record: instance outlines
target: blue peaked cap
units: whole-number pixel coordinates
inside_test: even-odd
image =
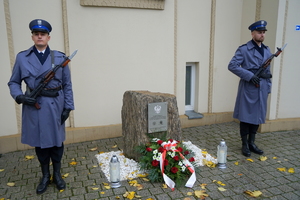
[[[267,26],[267,22],[265,20],[261,20],[256,22],[255,22],[248,27],[249,30],[251,30],[251,32],[255,30],[260,31],[267,31],[266,26]]]
[[[31,31],[32,32],[40,31],[41,32],[45,32],[49,34],[52,30],[52,28],[50,24],[50,22],[49,24],[46,20],[38,19],[34,19],[36,20],[32,20],[29,24],[29,28]]]

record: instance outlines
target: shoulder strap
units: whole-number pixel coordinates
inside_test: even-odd
[[[51,52],[51,58],[52,68],[54,68],[55,67],[54,62],[54,53],[51,49],[50,54]]]

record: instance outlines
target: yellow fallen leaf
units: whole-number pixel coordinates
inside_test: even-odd
[[[143,186],[139,184],[137,187],[137,190],[142,190],[143,188]]]
[[[227,185],[221,182],[221,181],[217,181],[218,184],[223,186]]]
[[[68,163],[71,165],[77,165],[77,162],[73,161],[73,162]]]
[[[96,151],[97,149],[97,147],[90,149],[88,150],[90,151]]]
[[[2,172],[6,169],[0,169],[0,172]],[[0,200],[1,200],[1,199],[0,198]]]
[[[137,174],[137,177],[144,178],[148,176],[148,174],[146,173],[144,174]]]
[[[111,189],[111,187],[109,186],[104,186],[105,189]]]
[[[102,154],[106,152],[104,152],[99,152],[99,154]]]
[[[152,198],[147,198],[149,199],[145,199],[148,200],[155,200]]]
[[[133,181],[129,181],[130,186],[136,186],[134,185],[138,184],[137,180],[131,180]]]
[[[100,191],[100,194],[104,194],[106,193],[102,191],[101,193]]]
[[[0,200],[5,200],[5,198],[0,198]]]
[[[11,182],[7,183],[7,187],[8,186],[12,187],[15,186],[15,183]]]
[[[226,191],[226,189],[222,187],[218,187],[218,190],[221,191]]]
[[[208,154],[207,151],[202,151],[202,154]]]
[[[202,198],[207,197],[210,195],[206,194],[206,191],[204,190],[197,190],[193,193],[195,193],[195,196],[202,199]]]
[[[145,178],[142,179],[145,181],[149,181],[149,179]]]
[[[96,165],[91,166],[94,168],[99,167]]]
[[[187,192],[187,195],[192,196],[194,194],[191,192]]]
[[[104,183],[101,183],[105,186],[109,186],[109,183],[102,182]]]
[[[217,167],[216,166],[216,164],[211,161],[207,161],[206,159],[203,159],[204,166],[205,165],[211,168]]]
[[[245,159],[251,162],[255,162],[253,160],[249,158],[250,159]]]
[[[163,184],[162,187],[163,188],[165,189],[169,187],[165,184]]]
[[[277,168],[279,171],[284,172],[286,171],[286,168]]]
[[[143,196],[136,195],[133,197],[137,198],[141,198]]]
[[[100,188],[92,187],[94,188],[90,188],[93,190],[98,190]]]
[[[120,197],[118,196],[114,197],[117,199],[120,199]]]
[[[259,159],[260,161],[264,161],[268,159],[267,158],[266,156],[260,156]]]
[[[112,145],[112,148],[116,148],[117,146],[118,145],[114,145],[113,147]]]
[[[261,195],[263,193],[259,191],[252,191],[248,190],[243,192],[251,196],[252,197],[257,197]]]
[[[233,164],[238,165],[239,165],[239,162],[237,161]]]
[[[31,156],[27,155],[25,157],[25,161],[30,160],[34,158],[34,155],[29,155]]]
[[[69,173],[65,173],[67,174],[62,175],[62,178],[67,178],[69,175]]]
[[[187,197],[182,200],[191,200],[191,198]]]
[[[273,159],[277,159],[277,157],[273,157]]]
[[[204,184],[204,183],[200,185],[202,189],[205,189],[207,185],[208,184]]]
[[[294,168],[289,168],[288,171],[290,173],[295,173]]]
[[[65,190],[63,189],[61,190],[59,190],[59,192],[63,192]]]
[[[126,197],[128,199],[133,199],[135,195],[135,192],[131,191],[133,192],[125,192],[125,194],[123,194],[123,197]]]

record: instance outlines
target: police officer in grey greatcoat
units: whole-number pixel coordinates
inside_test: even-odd
[[[45,192],[50,181],[50,173],[49,166],[51,158],[53,166],[53,181],[59,190],[65,189],[66,185],[60,174],[61,165],[61,161],[64,149],[63,143],[65,139],[65,121],[68,117],[71,110],[74,110],[73,94],[70,71],[68,65],[57,70],[55,76],[46,86],[46,87],[36,99],[28,97],[28,94],[37,87],[42,79],[53,66],[61,64],[65,59],[65,54],[61,52],[50,49],[48,45],[50,38],[50,33],[52,29],[51,25],[47,21],[40,19],[35,19],[30,22],[29,27],[31,31],[34,45],[28,49],[17,54],[11,77],[8,83],[11,95],[18,104],[23,104],[22,109],[22,129],[21,142],[29,145],[35,147],[36,154],[41,166],[42,174],[42,178],[36,190],[37,194]],[[21,85],[23,81],[26,85],[26,90],[24,94]],[[36,102],[41,106],[39,110],[34,106]]]
[[[267,101],[268,95],[271,91],[271,80],[272,76],[270,72],[270,66],[268,66],[261,78],[255,76],[255,73],[264,62],[272,55],[268,46],[265,46],[263,43],[265,36],[267,21],[261,20],[250,25],[248,29],[251,31],[252,39],[245,44],[241,45],[236,51],[228,66],[229,70],[240,78],[233,117],[239,119],[240,123],[240,132],[242,143],[242,154],[248,157],[251,155],[250,151],[262,155],[263,151],[258,148],[255,144],[255,136],[260,124],[265,123],[267,107]],[[259,83],[259,87],[255,86]]]

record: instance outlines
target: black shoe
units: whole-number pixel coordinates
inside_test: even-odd
[[[249,143],[249,147],[250,151],[257,154],[262,155],[264,152],[257,147],[254,143],[250,144],[252,143]]]
[[[247,135],[243,135],[242,137],[241,135],[242,145],[242,154],[247,157],[250,157],[251,156],[251,152],[250,152],[248,144]]]
[[[257,147],[254,142],[255,140],[255,134],[249,134],[249,138],[248,143],[250,151],[257,154],[262,155],[264,152]]]
[[[242,147],[242,154],[247,157],[250,157],[251,156],[251,152],[250,151],[247,143],[245,144],[243,144]]]
[[[63,180],[60,172],[61,164],[62,163],[53,163],[53,182],[56,186],[58,190],[62,190],[66,188],[66,184],[64,180]]]
[[[48,186],[50,182],[50,178],[49,165],[47,164],[48,165],[43,165],[41,166],[43,175],[39,184],[37,187],[36,192],[37,194],[41,194],[45,192],[46,191]]]

